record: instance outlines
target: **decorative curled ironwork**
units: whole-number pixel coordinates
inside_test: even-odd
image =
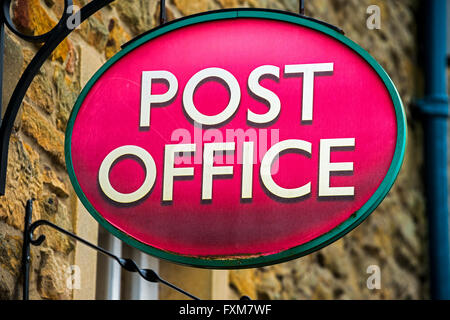
[[[24,275],[23,288],[23,300],[29,300],[29,276],[30,254],[30,245],[38,246],[42,244],[46,239],[45,235],[40,235],[36,240],[33,236],[34,231],[41,226],[48,226],[78,241],[103,254],[115,260],[121,267],[130,272],[137,272],[144,280],[154,283],[160,283],[167,286],[192,299],[196,300],[200,300],[199,298],[163,279],[153,270],[149,269],[141,269],[133,260],[119,257],[106,250],[91,243],[64,229],[46,220],[39,220],[31,223],[32,210],[33,200],[27,200],[26,208],[24,238],[23,253],[24,251],[23,260]]]
[[[67,9],[74,5],[72,0],[64,0],[64,9],[63,14],[59,21],[52,29],[45,33],[40,35],[31,35],[25,34],[18,30],[12,20],[10,14],[10,9],[12,0],[4,0],[2,7],[2,12],[4,20],[3,21],[5,24],[14,34],[23,39],[30,42],[45,42],[60,28],[60,24],[65,23],[70,15],[68,12],[69,10]]]

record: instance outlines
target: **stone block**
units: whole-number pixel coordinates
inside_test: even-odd
[[[22,121],[22,131],[30,137],[50,155],[63,167],[65,167],[64,150],[64,135],[55,128],[51,122],[41,115],[28,103],[24,102],[23,106]]]

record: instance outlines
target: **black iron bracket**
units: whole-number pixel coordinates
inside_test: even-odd
[[[64,0],[64,11],[60,20],[51,30],[44,34],[38,35],[28,35],[23,33],[15,27],[10,15],[11,0],[3,0],[0,12],[1,35],[1,39],[0,50],[4,47],[3,38],[3,24],[17,36],[27,41],[31,42],[44,43],[28,65],[20,78],[10,99],[0,126],[0,195],[5,195],[9,142],[15,120],[27,90],[43,64],[56,48],[75,28],[69,27],[73,25],[68,22],[72,15],[67,12],[73,4],[72,0]],[[102,8],[115,0],[93,0],[80,9],[79,15],[80,19],[80,23],[87,19]],[[0,57],[3,63],[4,50],[2,51]]]
[[[62,228],[46,220],[39,220],[32,223],[33,200],[28,200],[26,205],[25,214],[25,224],[23,238],[23,253],[22,260],[23,282],[23,300],[29,300],[29,287],[30,265],[31,261],[30,254],[30,245],[39,246],[46,240],[45,235],[40,235],[36,240],[33,235],[33,234],[36,229],[41,226],[47,226],[74,239],[95,250],[113,259],[124,269],[130,272],[137,272],[144,280],[154,283],[159,283],[169,287],[194,300],[200,300],[199,298],[163,279],[154,271],[150,269],[140,269],[133,260],[129,259],[121,258],[104,249],[93,244]]]

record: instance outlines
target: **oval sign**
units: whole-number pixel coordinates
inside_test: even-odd
[[[105,64],[85,86],[72,112],[66,134],[66,162],[73,186],[82,202],[97,221],[113,234],[131,245],[152,255],[178,263],[207,268],[238,268],[268,265],[306,255],[335,241],[360,224],[379,204],[392,186],[401,166],[406,142],[406,122],[401,100],[388,75],[368,53],[346,37],[325,25],[293,14],[264,10],[228,10],[197,15],[166,24],[134,40]]]

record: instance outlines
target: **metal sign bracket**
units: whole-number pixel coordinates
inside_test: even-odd
[[[150,269],[140,269],[133,260],[129,259],[121,258],[104,249],[93,244],[62,228],[46,220],[39,220],[32,223],[33,200],[28,200],[26,205],[25,216],[25,224],[23,238],[22,261],[23,283],[23,300],[29,300],[29,285],[30,263],[30,245],[39,246],[45,241],[45,235],[41,235],[35,240],[33,236],[34,231],[39,227],[44,225],[49,227],[74,239],[95,250],[115,260],[121,267],[130,272],[137,272],[144,280],[154,283],[159,283],[167,286],[194,300],[200,300],[199,298],[191,294],[163,279],[154,271]]]

